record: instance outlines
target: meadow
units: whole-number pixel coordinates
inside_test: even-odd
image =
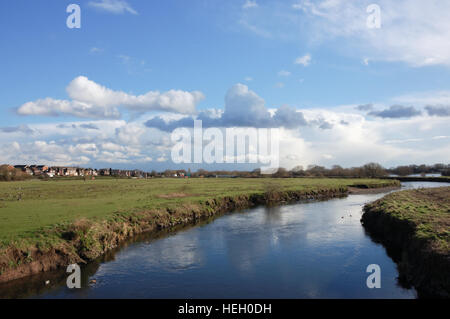
[[[362,223],[373,239],[382,243],[397,264],[399,272],[399,282],[408,287],[415,286],[419,297],[428,298],[450,298],[450,187],[441,187],[439,188],[425,188],[392,193],[364,207],[365,212],[362,217]]]
[[[412,225],[414,232],[413,236],[426,241],[430,243],[434,250],[448,254],[450,251],[450,187],[439,187],[441,188],[420,189],[397,192],[390,194],[375,202],[367,205],[367,210],[372,210],[382,212],[395,220],[403,221]]]
[[[105,220],[119,214],[128,214],[155,209],[175,208],[184,204],[197,204],[209,199],[246,194],[264,193],[269,189],[274,189],[278,191],[310,191],[352,186],[358,185],[364,187],[386,186],[393,181],[370,179],[325,179],[317,178],[271,179],[267,178],[247,179],[242,178],[234,179],[173,179],[169,178],[149,179],[117,179],[112,178],[92,180],[63,180],[47,181],[37,180],[18,182],[0,182],[0,243],[7,244],[9,241],[27,237],[33,237],[35,233],[58,224],[70,223],[82,219],[89,219],[94,221]]]

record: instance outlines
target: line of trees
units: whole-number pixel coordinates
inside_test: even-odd
[[[350,177],[373,178],[394,175],[404,176],[416,174],[440,174],[443,176],[450,176],[450,164],[418,165],[400,166],[387,169],[377,163],[369,163],[360,167],[344,168],[336,164],[330,168],[317,165],[309,165],[306,169],[302,166],[297,166],[290,170],[281,167],[272,177],[284,178],[295,177]],[[167,170],[161,173],[152,172],[152,176],[156,177],[163,176],[170,177],[177,173],[181,173],[185,176],[198,177],[238,177],[255,178],[262,177],[259,169],[251,171],[227,171],[223,170],[217,171],[208,171],[200,168],[198,171],[192,173],[184,170]]]
[[[443,176],[449,176],[450,170],[450,164],[443,164],[439,163],[432,165],[424,165],[426,164],[418,165],[398,166],[394,168],[389,169],[389,172],[396,175],[403,176],[418,174],[440,174]]]
[[[309,165],[306,170],[301,166],[296,166],[293,170],[288,170],[284,168],[279,168],[275,174],[271,175],[262,175],[259,169],[256,169],[252,171],[228,171],[224,170],[212,171],[208,171],[203,169],[193,172],[182,170],[167,170],[161,173],[157,173],[153,171],[150,175],[153,177],[172,177],[176,175],[190,176],[195,178],[202,177],[208,178],[213,177],[234,177],[257,178],[266,176],[269,177],[285,178],[294,177],[379,177],[388,175],[387,170],[377,163],[370,163],[360,167],[346,168],[336,165],[329,169],[325,167],[316,165]]]

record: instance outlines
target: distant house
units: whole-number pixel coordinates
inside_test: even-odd
[[[11,166],[9,165],[10,170],[13,171],[17,169],[30,175],[39,176],[43,176],[52,178],[56,176],[65,177],[70,177],[79,176],[83,177],[90,176],[92,177],[97,176],[112,176],[140,178],[150,178],[152,174],[139,170],[126,170],[114,169],[110,168],[98,169],[74,167],[56,166],[51,167],[44,165],[19,165]],[[178,176],[182,177],[186,174],[180,173],[175,175],[177,178]]]
[[[139,170],[134,170],[133,172],[132,170],[132,175],[130,176],[138,178],[143,178],[143,172]]]
[[[48,177],[53,178],[56,174],[56,172],[54,168],[51,167],[47,169],[45,173]]]
[[[122,172],[122,171],[118,169],[115,169],[111,170],[111,175],[114,176],[121,176]]]
[[[21,171],[26,173],[30,175],[33,175],[33,171],[30,167],[29,165],[15,165],[14,168],[21,170]]]
[[[65,176],[78,176],[78,169],[73,167],[69,167],[65,168]]]
[[[50,171],[51,171],[52,175],[55,176],[79,176],[79,168],[71,167],[53,167],[47,170]]]
[[[99,171],[99,175],[102,176],[110,176],[111,174],[111,169],[100,169]]]
[[[47,172],[48,168],[48,166],[42,165],[34,165],[30,166],[31,171],[32,169],[33,175],[38,176],[42,175]]]
[[[62,167],[52,167],[51,171],[52,170],[54,174],[54,176],[65,176],[64,173],[64,168]]]
[[[41,171],[45,173],[46,172],[48,171],[49,167],[45,165],[37,165],[36,168]]]

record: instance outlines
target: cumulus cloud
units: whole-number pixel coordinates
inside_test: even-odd
[[[365,104],[363,105],[358,105],[356,108],[357,110],[362,111],[364,112],[373,110],[374,107],[373,104]]]
[[[295,128],[307,124],[302,113],[298,111],[294,108],[286,105],[275,110],[273,116],[267,108],[263,99],[245,85],[241,84],[237,84],[229,89],[225,97],[225,108],[223,112],[214,112],[208,111],[199,113],[196,119],[203,120],[203,127],[250,127],[269,128],[278,127]],[[193,117],[188,117],[173,121],[167,121],[160,117],[156,117],[146,122],[147,127],[154,127],[166,131],[171,131],[178,127],[193,127]]]
[[[423,113],[411,106],[409,107],[404,106],[400,105],[392,105],[387,109],[380,111],[372,111],[368,114],[370,115],[383,118],[408,118],[420,115]]]
[[[430,116],[436,116],[445,117],[450,116],[450,106],[437,105],[433,106],[429,105],[425,107],[425,108],[427,112]]]
[[[95,130],[99,130],[99,128],[97,125],[90,123],[84,123],[80,124],[59,124],[58,123],[57,128],[67,129],[68,128],[77,129],[82,128],[80,129]]]
[[[81,122],[63,123],[56,125],[54,123],[30,125],[29,129],[34,131],[34,135],[26,134],[14,135],[15,141],[11,143],[11,138],[0,132],[0,146],[11,151],[3,153],[2,162],[16,164],[37,164],[79,166],[103,167],[111,165],[126,164],[144,165],[154,158],[164,155],[171,146],[170,137],[164,136],[153,129],[146,128],[142,123],[136,122],[127,123],[123,121],[111,121],[102,120],[93,122]]]
[[[133,95],[120,91],[115,91],[94,82],[83,76],[80,76],[71,81],[66,90],[69,96],[73,100],[59,100],[47,98],[25,103],[17,109],[17,113],[21,115],[37,115],[50,116],[69,115],[84,118],[120,118],[120,113],[117,107],[124,107],[129,110],[138,112],[159,111],[167,111],[186,114],[190,114],[195,112],[197,104],[201,102],[205,97],[202,93],[197,91],[189,92],[178,90],[172,90],[162,93],[154,90],[142,95]]]
[[[294,63],[299,65],[303,65],[305,67],[310,65],[311,59],[312,59],[310,54],[307,54],[303,56],[297,58]]]
[[[177,90],[172,90],[162,93],[155,91],[151,91],[143,95],[136,96],[120,91],[114,91],[98,84],[83,76],[79,76],[72,81],[67,88],[68,95],[74,100],[83,102],[98,106],[105,107],[125,106],[130,109],[138,111],[150,111],[154,110],[169,111],[180,113],[194,113],[196,106],[205,97],[202,93],[197,91],[189,92]]]
[[[99,130],[99,129],[95,124],[89,123],[85,123],[87,124],[80,124],[79,127],[85,129],[95,130]]]
[[[122,14],[127,12],[136,15],[139,13],[129,5],[127,1],[121,0],[100,0],[98,1],[93,1],[89,2],[89,6],[96,8],[100,10],[116,14]]]
[[[78,101],[59,100],[51,98],[47,98],[43,99],[39,99],[35,101],[25,103],[16,110],[19,115],[29,115],[52,116],[68,115],[83,118],[119,118],[120,114],[117,108],[98,106]]]
[[[297,111],[293,106],[283,105],[277,109],[274,116],[273,115],[273,119],[275,126],[289,128],[296,128],[300,126],[304,126],[308,124],[302,112]]]
[[[27,125],[19,125],[21,126],[7,127],[0,127],[0,132],[7,133],[19,133],[30,134],[34,134],[32,133],[36,132]]]
[[[14,153],[8,155],[8,160],[14,163],[28,163],[33,164],[40,163],[44,163],[48,165],[81,165],[88,164],[91,159],[82,152],[80,147],[72,146],[67,148],[52,141],[50,142],[39,140],[21,143],[15,142],[10,146],[14,148]]]
[[[319,128],[324,130],[331,129],[333,128],[333,124],[330,124],[332,123],[326,121],[325,119],[320,125]]]
[[[237,86],[230,89],[226,96],[231,109],[227,119],[232,127],[240,105],[244,115],[250,112],[239,103],[248,99],[247,104],[252,106],[251,111],[260,114],[260,118],[266,121],[266,125],[280,126],[280,162],[282,167],[291,168],[297,165],[306,167],[310,164],[353,166],[372,161],[379,162],[386,167],[408,163],[432,163],[450,156],[450,138],[448,138],[448,118],[436,116],[430,117],[425,121],[421,117],[401,118],[367,118],[363,115],[352,112],[355,106],[338,107],[333,109],[302,109],[301,112],[290,106],[285,105],[275,109],[267,109],[262,99],[249,89]],[[37,164],[124,168],[164,169],[171,166],[170,151],[173,145],[169,132],[147,127],[145,123],[150,115],[146,115],[136,121],[128,123],[122,120],[112,120],[84,121],[59,124],[29,124],[29,128],[35,134],[20,134],[0,133],[0,146],[8,151],[0,154],[1,162],[16,164]],[[227,110],[209,110],[201,112],[198,116],[206,119],[203,123],[224,125],[223,116]],[[166,113],[158,117],[170,124],[181,120],[181,115],[173,115]],[[185,118],[185,127],[192,127],[192,117]],[[252,117],[245,117],[241,125],[247,125]],[[301,126],[301,130],[285,128],[283,126],[296,128]],[[84,129],[95,126],[100,129]],[[232,112],[234,106],[236,112]]]

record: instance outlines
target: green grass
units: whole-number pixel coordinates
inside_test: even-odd
[[[0,183],[0,244],[5,245],[10,242],[23,238],[29,238],[37,235],[44,230],[51,228],[58,224],[70,223],[80,219],[103,220],[112,218],[118,214],[128,214],[155,209],[179,206],[181,204],[197,203],[212,198],[264,192],[268,184],[275,185],[278,190],[316,190],[357,185],[367,185],[371,186],[393,182],[367,179],[319,179],[315,178],[289,179],[216,179],[154,179],[144,180],[122,179],[100,179],[92,181],[73,180],[45,181],[36,180],[23,182],[6,182]]]
[[[429,240],[433,247],[438,250],[449,253],[450,249],[450,187],[442,187],[438,188],[421,189],[398,192],[390,194],[368,206],[384,212],[384,213],[389,214],[398,219],[408,221],[414,224],[415,228],[415,236],[422,239]]]

